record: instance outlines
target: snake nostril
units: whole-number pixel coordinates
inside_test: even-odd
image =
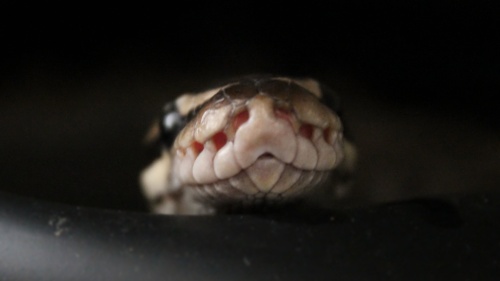
[[[212,138],[212,140],[217,150],[221,149],[226,143],[227,141],[227,137],[225,133],[223,132],[217,132]]]
[[[249,113],[248,110],[244,110],[235,116],[233,120],[233,126],[235,131],[243,124],[248,121],[249,117]]]
[[[299,134],[303,136],[304,138],[311,139],[313,134],[313,130],[314,130],[313,126],[309,124],[303,124],[300,128],[299,130]]]

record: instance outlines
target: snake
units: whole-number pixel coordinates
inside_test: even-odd
[[[353,173],[357,156],[356,147],[347,135],[341,112],[338,94],[314,78],[301,78],[273,75],[253,75],[239,78],[204,91],[184,93],[164,106],[158,119],[151,129],[147,139],[159,141],[161,154],[139,174],[143,195],[154,213],[176,215],[211,215],[237,210],[241,211],[288,205],[299,202],[309,205],[328,206],[333,204]]]

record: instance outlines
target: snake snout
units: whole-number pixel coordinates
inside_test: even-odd
[[[285,163],[289,163],[293,161],[297,145],[295,132],[289,120],[275,113],[274,101],[270,98],[265,96],[257,96],[248,103],[249,119],[243,124],[241,124],[235,134],[234,141],[234,147],[236,159],[242,168],[246,169],[255,162],[258,158],[263,156],[268,157],[272,156]]]

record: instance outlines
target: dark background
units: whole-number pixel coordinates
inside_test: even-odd
[[[437,4],[406,2],[398,4],[370,3],[326,6],[292,5],[275,6],[250,2],[230,5],[208,4],[177,8],[129,7],[137,9],[133,13],[95,7],[100,16],[82,9],[69,9],[62,13],[6,9],[12,16],[1,21],[0,93],[0,189],[18,194],[71,204],[115,209],[146,210],[137,183],[138,174],[158,153],[157,149],[143,146],[142,139],[152,121],[165,102],[185,91],[200,90],[220,79],[259,72],[315,77],[337,90],[343,98],[346,121],[360,149],[359,175],[354,189],[346,194],[346,199],[364,203],[393,201],[410,198],[452,196],[500,190],[500,147],[498,103],[495,99],[500,89],[498,11],[490,2],[475,4],[463,1]]]

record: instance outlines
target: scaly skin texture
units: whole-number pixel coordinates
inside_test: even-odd
[[[262,77],[242,80],[206,92],[182,95],[176,100],[172,115],[165,115],[163,124],[168,128],[179,119],[180,131],[175,137],[168,130],[166,138],[176,137],[171,147],[166,147],[161,157],[148,167],[141,175],[141,183],[145,194],[155,212],[166,214],[211,214],[232,209],[253,209],[262,206],[278,206],[299,200],[315,205],[328,206],[333,203],[345,176],[351,172],[355,159],[355,147],[344,137],[342,121],[332,105],[322,102],[327,100],[320,84],[313,79],[294,79],[282,77]]]

